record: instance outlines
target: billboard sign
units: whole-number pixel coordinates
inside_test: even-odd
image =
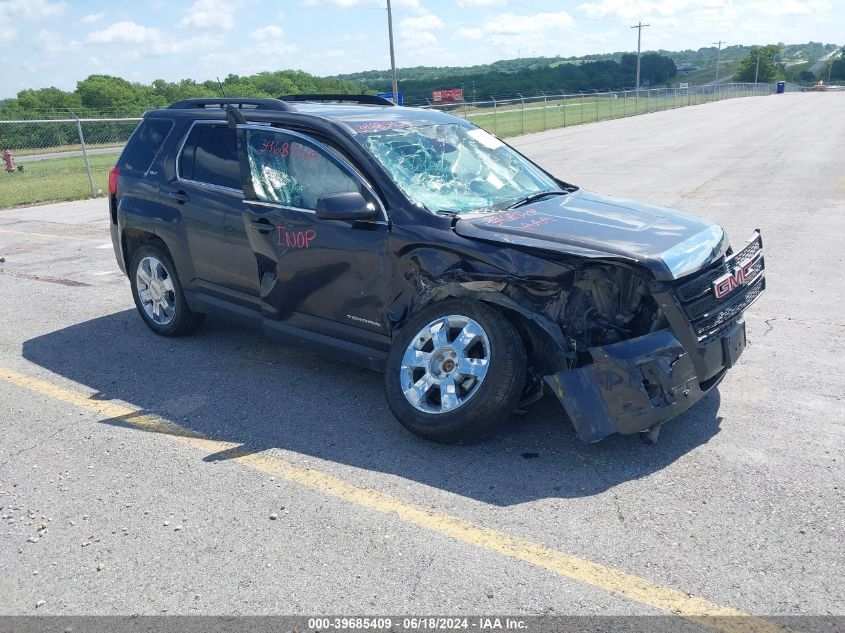
[[[378,93],[379,97],[387,99],[391,101],[393,100],[393,92],[387,93]],[[398,103],[395,105],[404,105],[404,97],[403,92],[399,91],[397,94],[398,99]]]
[[[432,101],[434,104],[455,103],[459,103],[463,101],[463,89],[457,88],[459,89],[450,89],[436,90],[432,91]]]

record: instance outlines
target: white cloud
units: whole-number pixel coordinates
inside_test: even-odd
[[[430,31],[436,29],[442,28],[444,24],[443,20],[438,16],[430,13],[415,17],[403,19],[400,23],[400,28],[410,35],[418,31]]]
[[[433,31],[444,28],[444,21],[438,16],[431,13],[424,13],[415,17],[404,18],[399,24],[399,35],[402,42],[402,47],[407,50],[430,49],[439,47],[440,43],[437,37]]]
[[[136,50],[139,55],[159,56],[187,52],[193,52],[221,45],[222,41],[221,37],[206,35],[190,38],[172,38],[161,29],[145,26],[129,21],[121,21],[113,24],[103,30],[90,33],[84,41],[88,44],[112,45],[123,44],[129,44],[137,46]]]
[[[384,0],[302,0],[303,6],[310,6],[329,5],[344,8],[356,8],[360,7],[371,8],[385,8],[385,4]],[[419,0],[393,0],[392,7],[394,11],[401,10],[407,10],[416,13],[422,13],[425,11],[421,5]]]
[[[484,32],[481,28],[475,27],[463,27],[458,29],[456,33],[460,39],[480,39],[484,36]]]
[[[501,35],[510,35],[521,36],[541,34],[547,31],[567,29],[573,24],[573,18],[566,12],[545,12],[527,16],[510,13],[503,13],[485,22],[482,27],[485,34],[490,36]]]
[[[489,6],[505,4],[507,0],[457,0],[457,5],[461,7],[485,7]]]
[[[8,0],[0,3],[0,47],[7,46],[17,38],[19,26],[23,23],[40,21],[55,17],[63,14],[67,8],[67,3],[63,1],[53,2],[46,0]]]
[[[194,0],[179,24],[183,27],[214,31],[225,30],[231,30],[234,26],[234,15],[239,3],[232,0]]]
[[[0,19],[0,47],[8,46],[17,36],[17,30],[10,25]]]
[[[731,0],[706,0],[705,2],[689,0],[600,0],[596,2],[588,2],[577,5],[577,9],[585,13],[589,18],[604,18],[610,16],[626,20],[631,20],[650,15],[656,15],[669,16],[686,9],[693,4],[710,7],[715,5],[730,4]]]
[[[804,15],[810,14],[812,11],[808,3],[803,3],[796,0],[778,0],[756,3],[755,7],[766,14],[772,16],[781,16]]]
[[[82,45],[78,40],[67,40],[59,33],[42,29],[36,35],[36,40],[41,50],[52,54],[65,52],[80,49]]]
[[[260,41],[274,40],[282,38],[284,33],[281,27],[274,25],[269,25],[253,31],[250,35],[253,39]]]
[[[101,12],[100,13],[90,14],[83,17],[80,21],[81,24],[90,25],[100,21],[104,16],[105,18],[105,13]]]
[[[63,14],[67,8],[67,3],[63,1],[55,2],[51,2],[48,0],[8,0],[5,2],[0,2],[0,14],[4,14],[11,18],[15,18],[32,21],[54,17]]]
[[[565,11],[558,12],[542,12],[531,15],[523,15],[507,12],[490,16],[478,26],[465,26],[455,29],[455,35],[458,41],[467,40],[483,41],[482,47],[490,51],[495,51],[496,60],[522,54],[557,54],[563,41],[570,41],[574,19]]]

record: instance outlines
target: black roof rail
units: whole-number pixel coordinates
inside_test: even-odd
[[[330,102],[353,103],[368,105],[394,106],[393,102],[385,98],[376,95],[356,94],[295,94],[279,96],[279,100],[285,102]]]
[[[232,98],[195,98],[180,100],[170,105],[167,109],[224,108],[228,105],[243,109],[269,110],[284,111],[289,111],[294,110],[289,105],[277,99],[267,98],[243,98],[236,97]]]

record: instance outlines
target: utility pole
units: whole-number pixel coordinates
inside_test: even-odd
[[[712,43],[718,46],[716,66],[716,76],[715,83],[718,83],[719,77],[720,65],[720,61],[721,45],[728,43],[721,40],[717,42]]]
[[[386,0],[388,20],[390,57],[391,59],[392,81],[392,88],[394,105],[398,105],[398,89],[394,49],[393,28],[392,19],[391,0]]]
[[[651,26],[648,24],[644,24],[643,25],[641,21],[636,25],[629,27],[633,29],[638,29],[638,41],[637,56],[636,79],[636,89],[639,90],[640,86],[640,69],[641,47],[641,40],[642,28]]]

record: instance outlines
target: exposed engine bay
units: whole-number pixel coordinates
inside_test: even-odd
[[[650,293],[648,279],[640,273],[622,266],[608,265],[596,265],[578,272],[566,302],[560,324],[572,347],[579,357],[579,361],[588,359],[587,350],[591,347],[605,345],[633,338],[668,327],[668,323]]]

